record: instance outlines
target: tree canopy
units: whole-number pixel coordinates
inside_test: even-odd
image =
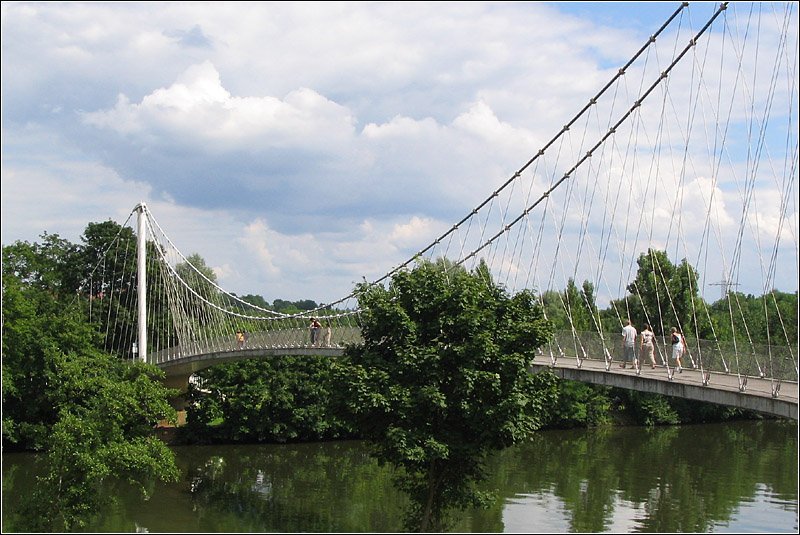
[[[178,477],[172,452],[152,434],[155,426],[161,419],[174,419],[175,413],[167,401],[172,392],[161,384],[162,372],[152,365],[125,362],[102,350],[100,339],[76,291],[89,272],[85,259],[101,247],[76,246],[54,235],[46,235],[42,244],[17,243],[3,248],[2,425],[4,447],[43,451],[47,464],[47,471],[40,481],[25,512],[28,529],[62,531],[82,527],[89,517],[97,513],[104,497],[103,485],[112,478],[120,478],[145,489],[153,478],[168,480]]]
[[[546,420],[546,408],[555,400],[555,378],[547,373],[531,375],[528,368],[539,346],[546,342],[552,330],[533,294],[527,291],[511,296],[494,282],[485,263],[470,272],[443,261],[421,261],[413,270],[396,273],[388,287],[362,285],[357,289],[362,321],[363,344],[346,349],[347,360],[338,377],[343,402],[359,433],[374,445],[376,458],[399,468],[399,486],[410,496],[413,506],[408,519],[409,527],[423,531],[444,529],[449,509],[469,507],[487,499],[474,490],[474,483],[483,478],[483,466],[488,454],[523,440]]]

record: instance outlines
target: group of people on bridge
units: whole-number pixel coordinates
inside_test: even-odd
[[[630,319],[626,319],[622,332],[622,342],[623,358],[620,367],[625,369],[629,362],[634,369],[639,369],[641,361],[649,360],[652,369],[656,367],[655,352],[656,337],[649,324],[645,322],[643,330],[639,333],[632,324]],[[672,348],[671,355],[678,373],[682,373],[682,364],[681,359],[688,347],[684,337],[676,327],[672,327],[670,338]],[[639,341],[639,348],[637,354],[636,347],[637,336]]]
[[[315,347],[331,347],[331,338],[332,334],[331,323],[329,320],[325,322],[324,332],[323,330],[323,326],[317,318],[311,318],[311,322],[309,327],[310,333],[310,346]],[[238,330],[236,333],[236,340],[238,349],[242,349],[247,343],[249,336],[248,332],[244,330]]]

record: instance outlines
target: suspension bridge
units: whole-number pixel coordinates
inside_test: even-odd
[[[533,289],[558,330],[531,365],[532,373],[547,368],[565,378],[728,405],[798,419],[797,307],[798,251],[798,16],[796,3],[721,3],[708,12],[708,3],[693,11],[685,2],[644,42],[627,63],[609,71],[607,82],[547,141],[524,157],[522,166],[439,237],[369,284],[385,284],[421,259],[448,259],[457,268],[471,269],[485,261],[495,280],[510,292]],[[222,362],[286,355],[342,355],[345,345],[360,342],[358,295],[347,288],[343,298],[299,314],[283,314],[244,300],[220,287],[211,271],[183,256],[143,202],[136,206],[99,262],[86,291],[90,315],[103,327],[108,350],[121,356],[151,362],[166,371],[168,384],[185,388],[191,374]],[[656,331],[656,367],[640,361],[639,366],[620,368],[622,327],[627,317]],[[688,346],[682,370],[670,358],[667,334],[673,325],[683,332]],[[706,287],[719,286],[718,273],[724,273],[723,297],[713,303],[702,295]],[[782,307],[777,285],[794,287],[794,311]],[[314,317],[322,322],[321,332],[312,340],[309,325]],[[598,310],[597,294],[611,296],[605,314]],[[728,289],[750,284],[755,299]]]

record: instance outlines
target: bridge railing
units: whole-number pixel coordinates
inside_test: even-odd
[[[793,381],[798,381],[796,355],[789,346],[758,345],[741,342],[726,342],[687,338],[688,351],[682,359],[684,368],[694,367],[709,371]],[[316,344],[311,345],[310,334],[308,328],[289,328],[249,333],[241,346],[236,336],[223,336],[201,341],[194,341],[151,353],[148,360],[153,363],[160,364],[188,357],[244,350],[272,350],[319,347],[342,348],[348,344],[361,342],[361,335],[358,327],[343,326],[331,329],[330,341],[326,339],[324,330],[319,335]],[[605,360],[607,356],[618,362],[622,360],[621,336],[615,333],[580,332],[560,331],[555,333],[553,339],[541,348],[542,355],[551,358],[561,358]],[[655,355],[657,364],[674,366],[671,356],[671,346],[667,337],[657,337]]]
[[[685,368],[695,367],[714,372],[729,373],[791,381],[798,381],[797,355],[790,346],[755,344],[739,341],[718,341],[687,338],[688,351],[681,360]],[[555,333],[552,341],[541,348],[548,358],[562,358],[604,360],[609,357],[618,362],[622,360],[621,334],[612,333],[580,332],[560,331]],[[671,345],[668,337],[656,337],[655,357],[657,364],[674,366],[671,356]],[[636,351],[638,356],[639,347],[637,340]]]
[[[149,353],[148,361],[155,364],[160,364],[199,355],[215,354],[246,350],[274,350],[318,347],[323,348],[343,348],[346,344],[356,343],[361,340],[360,330],[356,327],[343,326],[331,329],[330,340],[326,338],[324,330],[319,333],[318,338],[315,344],[311,344],[309,328],[290,328],[255,332],[246,334],[244,343],[240,343],[236,336],[221,336],[199,341],[189,341],[176,346]]]

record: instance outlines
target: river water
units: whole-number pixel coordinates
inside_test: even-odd
[[[496,491],[498,498],[491,508],[457,513],[452,530],[458,532],[535,533],[606,532],[798,533],[798,427],[795,421],[752,421],[719,424],[649,428],[632,427],[540,432],[529,442],[500,452],[490,460],[484,488]],[[402,532],[405,497],[391,485],[391,468],[378,466],[362,442],[348,441],[292,445],[174,446],[182,477],[176,484],[157,484],[150,499],[144,502],[137,493],[121,491],[114,502],[86,532]],[[22,530],[14,513],[29,494],[35,472],[42,467],[33,454],[3,453],[3,532]]]

